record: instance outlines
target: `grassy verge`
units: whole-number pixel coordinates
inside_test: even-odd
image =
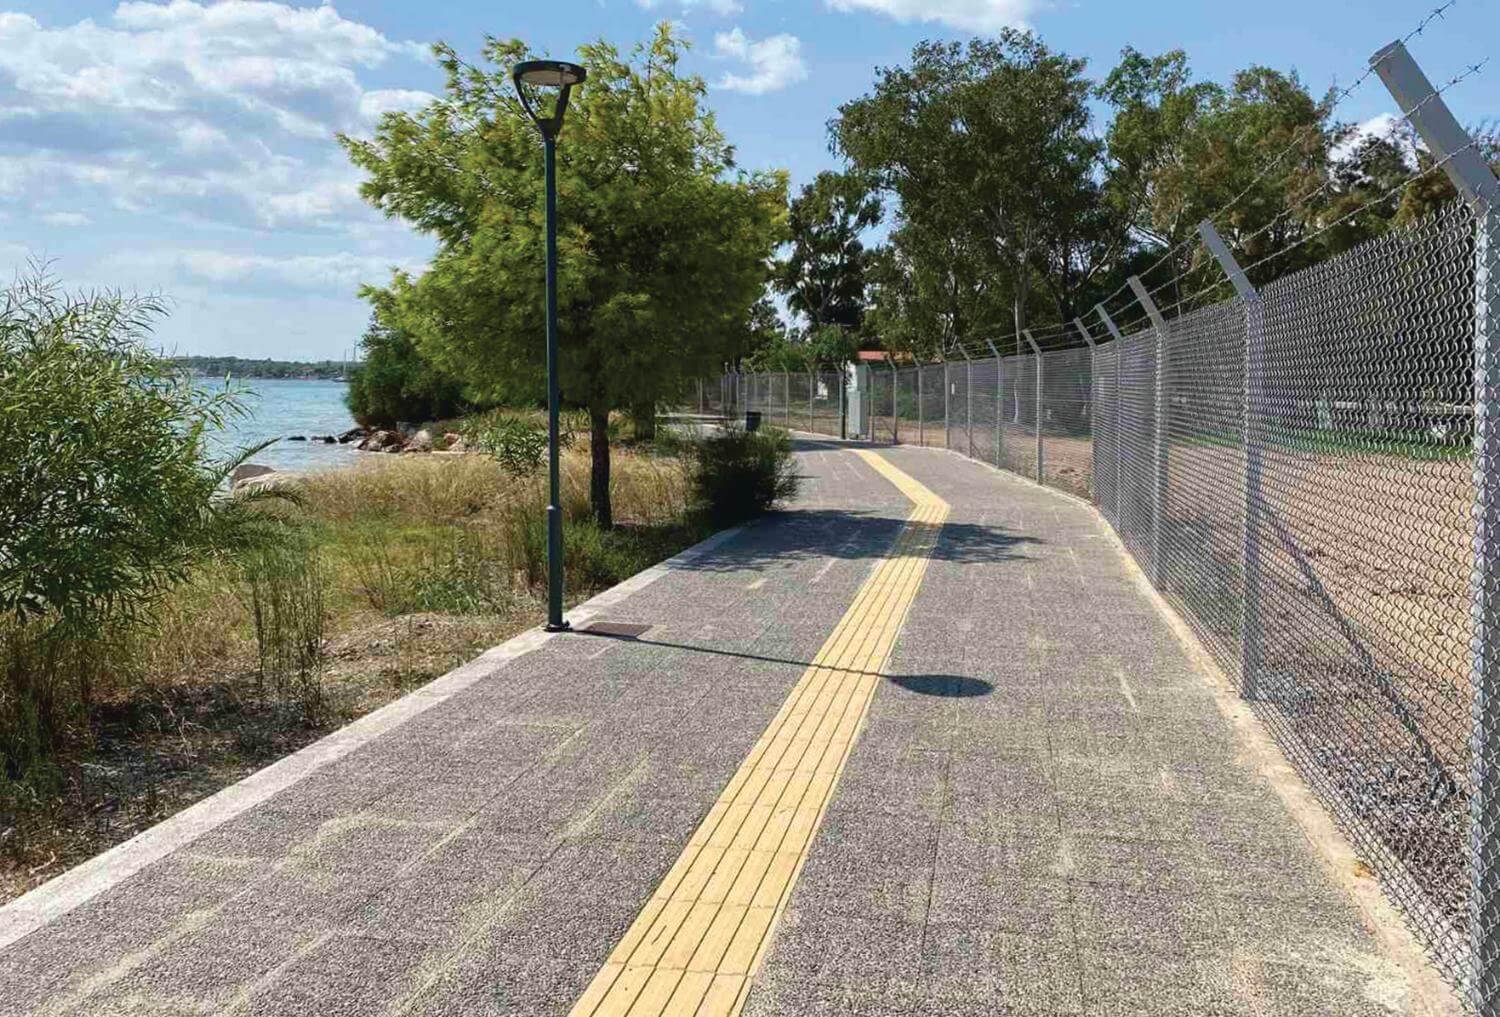
[[[149,615],[80,643],[54,644],[14,624],[0,628],[0,673],[69,695],[46,710],[51,750],[29,756],[13,745],[11,759],[30,759],[23,770],[0,774],[0,902],[13,897],[429,680],[542,618],[545,496],[540,477],[510,477],[486,456],[454,457],[376,457],[358,467],[307,478],[300,503],[264,506],[277,537],[251,553],[200,566]],[[571,449],[563,463],[569,597],[576,602],[670,555],[705,535],[708,517],[690,511],[690,473],[685,449],[666,442],[621,450],[614,459],[613,490],[618,528],[603,533],[588,523],[587,449]]]

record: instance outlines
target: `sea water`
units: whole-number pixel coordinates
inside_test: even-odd
[[[210,437],[210,448],[215,456],[230,456],[240,449],[276,438],[275,443],[255,454],[250,461],[288,472],[333,468],[353,464],[359,455],[352,445],[326,444],[310,440],[315,437],[336,436],[357,425],[345,403],[346,383],[339,381],[283,379],[234,379],[228,384],[238,393],[243,413],[229,417],[223,430]],[[217,379],[199,379],[198,384],[207,391],[222,391],[225,382]],[[287,440],[300,435],[308,441]]]

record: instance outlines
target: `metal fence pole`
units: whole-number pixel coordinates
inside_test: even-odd
[[[965,397],[966,419],[966,434],[967,454],[969,458],[973,458],[972,405],[973,398],[972,387],[972,361],[964,347],[960,343],[959,350],[964,357],[966,366],[966,392]]]
[[[814,410],[816,388],[818,376],[816,363],[809,370],[808,385],[807,418],[808,424],[807,429],[809,433],[816,433]]]
[[[838,394],[839,440],[847,440],[847,385],[848,379],[847,364],[841,364],[838,373],[838,382],[836,386]]]
[[[1044,468],[1042,428],[1043,408],[1043,360],[1041,351],[1029,330],[1023,330],[1023,335],[1032,351],[1035,362],[1035,395],[1034,418],[1035,448],[1035,478],[1039,484],[1043,482]]]
[[[925,447],[925,432],[923,398],[923,379],[925,365],[918,363],[917,368],[917,402],[919,437],[919,446]]]
[[[1097,441],[1095,436],[1094,385],[1094,377],[1096,369],[1097,351],[1095,341],[1080,318],[1075,317],[1073,321],[1074,326],[1084,340],[1089,350],[1089,359],[1090,397],[1088,403],[1089,432],[1091,459],[1091,486],[1097,485],[1099,455]]]
[[[1122,510],[1123,505],[1124,453],[1122,422],[1123,394],[1122,384],[1124,351],[1123,337],[1101,302],[1095,309],[1112,337],[1115,345],[1115,411],[1114,434],[1116,463],[1114,520],[1117,531],[1123,533]]]
[[[1500,536],[1500,364],[1500,186],[1468,132],[1464,130],[1400,41],[1377,52],[1369,61],[1476,217],[1475,326],[1473,364],[1474,433],[1472,470],[1475,489],[1471,616],[1473,621],[1471,675],[1474,692],[1470,748],[1469,925],[1471,968],[1468,987],[1469,1002],[1481,1017],[1500,1016],[1500,588],[1497,548]]]
[[[944,381],[944,449],[951,447],[951,394],[952,386],[948,363],[947,359],[939,355],[943,367]]]
[[[1167,381],[1168,355],[1167,329],[1165,320],[1138,276],[1131,276],[1128,281],[1138,300],[1152,321],[1156,334],[1155,390],[1156,394],[1153,517],[1151,576],[1153,584],[1160,588],[1163,574],[1161,564],[1161,548],[1163,532],[1163,512],[1168,471],[1169,403],[1170,396]]]
[[[892,388],[892,397],[891,401],[892,413],[892,444],[899,444],[898,406],[899,373],[892,356],[887,352],[887,360],[891,368]]]
[[[1262,450],[1257,420],[1263,401],[1264,358],[1263,307],[1259,295],[1210,221],[1205,219],[1198,228],[1205,245],[1229,278],[1246,309],[1242,419],[1243,473],[1241,581],[1242,585],[1240,659],[1242,692],[1248,700],[1256,697],[1259,673],[1262,624],[1260,611],[1261,589],[1260,525]]]

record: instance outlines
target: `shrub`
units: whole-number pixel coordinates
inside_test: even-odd
[[[144,613],[216,542],[212,498],[225,473],[207,460],[204,434],[240,408],[234,391],[205,392],[141,344],[162,309],[155,301],[108,295],[73,298],[61,294],[49,279],[39,276],[18,281],[0,299],[0,458],[0,614],[25,621],[45,616],[81,632]]]
[[[733,525],[767,511],[780,501],[794,497],[799,487],[789,434],[774,428],[754,433],[738,429],[730,429],[703,439],[696,453],[692,479],[695,512],[715,527]]]
[[[298,708],[304,723],[315,727],[325,721],[327,712],[322,683],[326,621],[325,584],[320,558],[310,541],[288,526],[283,541],[262,546],[245,555],[242,565],[242,597],[254,629],[259,665],[260,694],[264,698],[268,679],[279,699],[289,700]]]
[[[546,429],[525,418],[498,412],[474,417],[463,422],[462,433],[467,447],[489,454],[509,476],[520,477],[532,475],[541,468],[547,454],[548,440]]]

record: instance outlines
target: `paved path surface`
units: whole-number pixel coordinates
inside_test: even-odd
[[[1078,503],[941,452],[903,448],[863,454],[829,443],[803,447],[807,485],[796,509],[765,520],[610,605],[609,620],[651,626],[636,640],[572,633],[483,672],[461,690],[0,949],[0,1014],[34,1014],[874,1014],[1380,1015],[1413,1013],[1405,979],[1330,880],[1280,799],[1257,777],[1213,697],[1094,515]]]

